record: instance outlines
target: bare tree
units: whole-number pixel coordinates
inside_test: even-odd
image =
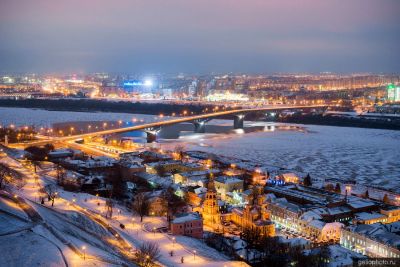
[[[303,185],[306,186],[311,186],[312,184],[311,178],[309,174],[309,173],[304,177],[303,181]]]
[[[31,161],[31,162],[34,168],[34,172],[37,173],[37,167],[41,166],[40,165],[40,162],[36,160],[35,160]]]
[[[11,177],[10,172],[8,167],[3,164],[0,164],[0,189],[4,187],[2,186],[11,182]]]
[[[385,194],[383,198],[383,203],[388,204],[390,204],[390,200],[387,194]]]
[[[60,165],[59,164],[56,166],[57,178],[57,184],[59,185],[63,185],[64,183],[65,178],[66,176],[66,172],[64,168]]]
[[[325,190],[330,191],[334,191],[335,189],[334,185],[330,183],[325,186]]]
[[[178,158],[178,160],[181,160],[182,161],[184,157],[184,155],[185,147],[182,145],[176,145],[174,149],[174,151],[176,154]]]
[[[49,201],[52,201],[52,206],[54,206],[54,202],[58,195],[57,188],[52,184],[48,185],[46,185],[45,188],[45,192],[47,195]]]
[[[25,182],[22,178],[23,178],[22,174],[19,172],[2,163],[0,163],[0,188],[2,188],[7,184],[13,183],[16,187],[20,188],[24,186]]]
[[[335,189],[334,189],[336,193],[340,194],[341,192],[341,187],[339,183],[336,183]]]
[[[148,267],[153,266],[154,264],[160,257],[161,256],[159,246],[157,243],[151,242],[146,242],[139,246],[135,256],[136,258],[136,262],[137,262],[139,266]]]
[[[108,198],[106,201],[106,218],[112,218],[113,212],[113,208],[114,204],[112,198]]]
[[[170,187],[165,190],[164,191],[162,196],[165,200],[167,204],[166,206],[167,216],[167,220],[170,227],[170,224],[173,218],[178,212],[181,209],[187,205],[184,198],[182,198],[175,194],[174,188]]]
[[[106,215],[105,213],[106,218],[112,218],[113,213],[113,209],[114,203],[112,199],[113,190],[109,190],[108,195],[108,197],[105,204],[106,204]]]
[[[137,212],[140,216],[141,218],[141,222],[143,221],[143,217],[148,213],[149,209],[149,201],[148,197],[145,192],[139,192],[134,199],[132,206],[133,210]]]

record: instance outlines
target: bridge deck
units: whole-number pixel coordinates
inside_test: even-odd
[[[254,112],[267,111],[275,111],[282,110],[299,109],[322,108],[329,107],[326,105],[313,105],[309,106],[290,106],[268,107],[247,109],[243,109],[223,111],[199,115],[190,116],[177,118],[169,120],[162,121],[137,125],[129,127],[106,130],[69,136],[61,137],[55,137],[50,139],[33,142],[25,145],[35,145],[37,146],[46,144],[51,143],[68,141],[101,135],[106,135],[126,132],[135,131],[164,126],[186,122],[190,122],[196,120],[206,119],[210,119],[223,116]]]

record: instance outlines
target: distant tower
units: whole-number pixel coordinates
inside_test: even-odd
[[[211,173],[208,184],[207,191],[203,205],[203,209],[202,216],[203,214],[204,223],[207,224],[211,225],[220,224],[220,216],[218,203],[217,196],[217,192],[215,188],[213,175]]]

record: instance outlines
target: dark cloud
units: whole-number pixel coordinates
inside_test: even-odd
[[[167,72],[183,71],[188,72],[232,71],[255,72],[296,71],[333,71],[342,72],[355,71],[400,72],[400,53],[398,48],[400,39],[400,0],[353,0],[347,1],[325,0],[279,0],[119,0],[68,0],[63,1],[45,0],[0,0],[0,71],[25,71],[58,72],[76,71]]]

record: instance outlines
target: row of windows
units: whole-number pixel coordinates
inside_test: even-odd
[[[195,226],[200,227],[203,225],[201,223],[195,224],[190,223],[190,225],[188,224],[183,225],[179,225],[179,229],[180,227],[182,229],[184,225],[186,227],[184,228],[190,227],[194,227],[192,226],[197,227]]]
[[[350,247],[354,243],[355,243],[360,246],[364,246],[365,249],[367,249],[373,253],[376,253],[389,256],[390,257],[400,257],[400,254],[392,252],[382,245],[380,245],[370,244],[367,248],[367,244],[365,240],[360,239],[352,237],[350,238],[349,234],[346,239],[345,237],[345,241],[347,239],[347,243],[346,241],[343,242],[343,246],[346,247]]]

